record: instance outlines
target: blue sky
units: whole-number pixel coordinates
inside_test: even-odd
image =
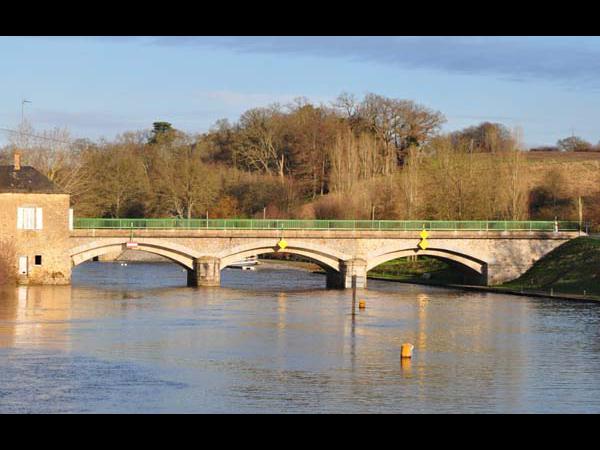
[[[234,120],[246,109],[275,102],[286,103],[301,95],[317,103],[329,103],[344,90],[360,97],[368,92],[413,100],[444,113],[447,119],[444,130],[453,130],[488,120],[522,127],[526,145],[552,144],[573,132],[596,144],[600,139],[600,38],[590,37],[0,37],[0,127],[16,128],[21,118],[21,98],[32,100],[25,107],[25,114],[36,129],[67,127],[74,137],[113,138],[117,133],[151,127],[153,121],[164,120],[185,131],[202,133],[221,117]],[[0,144],[6,142],[6,135],[0,132]]]

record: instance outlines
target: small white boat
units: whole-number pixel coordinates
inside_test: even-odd
[[[240,268],[246,270],[253,270],[254,268],[253,266],[259,265],[260,263],[257,256],[250,256],[241,261],[237,261],[233,263],[228,266],[230,268]]]

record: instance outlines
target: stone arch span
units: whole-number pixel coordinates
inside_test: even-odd
[[[222,269],[235,262],[250,256],[279,252],[293,254],[305,257],[314,261],[323,268],[339,272],[341,263],[346,260],[351,259],[351,257],[345,254],[329,248],[303,242],[290,240],[287,247],[283,250],[278,250],[277,241],[270,240],[267,240],[239,246],[221,252],[217,256],[220,260],[220,267]]]
[[[440,248],[429,248],[425,250],[411,248],[409,249],[402,249],[385,252],[369,256],[367,260],[367,271],[368,271],[384,263],[392,260],[416,255],[423,256],[429,256],[450,261],[472,270],[481,276],[482,281],[485,283],[487,279],[487,269],[488,263],[472,256],[446,249]]]
[[[183,246],[169,242],[156,240],[148,241],[144,241],[136,240],[137,246],[134,250],[142,251],[162,256],[187,269],[194,270],[194,259],[201,257],[200,253]],[[70,257],[73,266],[76,266],[95,257],[109,253],[123,251],[127,249],[126,245],[129,239],[103,239],[78,246],[70,251]]]

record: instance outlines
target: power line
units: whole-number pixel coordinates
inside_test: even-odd
[[[65,141],[58,139],[27,133],[12,129],[0,127],[0,130],[3,131],[11,133],[35,138],[60,143],[71,145],[73,145],[73,141]]]

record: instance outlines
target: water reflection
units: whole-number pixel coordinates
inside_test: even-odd
[[[407,378],[411,378],[412,376],[412,359],[408,358],[400,358],[400,364],[403,377]]]
[[[99,263],[81,265],[74,275],[74,287],[29,287],[0,291],[0,412],[86,412],[512,412],[600,412],[600,305],[464,292],[374,281],[358,298],[366,300],[368,308],[351,315],[351,291],[324,291],[324,277],[292,269],[223,272],[221,288],[185,289],[186,275],[175,265],[132,264],[127,267]],[[416,345],[413,359],[400,359],[400,345],[406,341]]]
[[[18,288],[12,289],[3,288],[0,292],[0,341],[0,347],[30,347],[57,348],[63,350],[70,350],[70,340],[68,330],[72,321],[71,294],[71,288],[64,286],[59,287],[25,286],[19,286]]]

